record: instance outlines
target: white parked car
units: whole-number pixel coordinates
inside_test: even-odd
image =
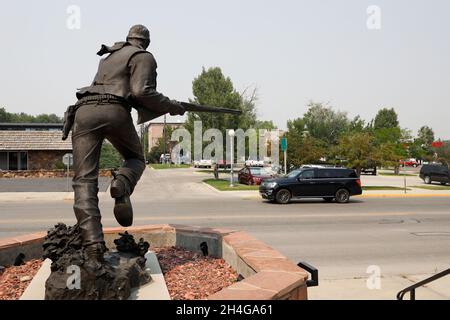
[[[263,160],[251,159],[249,157],[249,159],[245,161],[245,165],[248,167],[262,167],[264,166],[264,162]]]
[[[213,164],[213,161],[210,159],[200,159],[202,160],[198,160],[194,161],[194,167],[197,168],[211,168]]]

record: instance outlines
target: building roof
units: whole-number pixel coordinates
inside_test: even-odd
[[[72,145],[71,138],[70,135],[66,141],[61,141],[62,131],[26,131],[0,130],[0,151],[41,150],[72,150]]]

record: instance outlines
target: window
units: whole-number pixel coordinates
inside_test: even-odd
[[[270,175],[272,174],[270,170],[267,168],[261,167],[257,167],[255,168],[251,168],[249,169],[252,175]]]
[[[289,178],[294,178],[298,176],[299,174],[300,172],[301,174],[301,170],[294,170],[290,172],[287,176]]]
[[[27,157],[27,152],[20,152],[19,163],[19,170],[27,170],[28,168],[27,163],[28,155]]]
[[[8,170],[8,153],[6,152],[0,152],[0,170]]]
[[[19,166],[19,164],[18,166],[19,160],[18,153],[16,152],[10,152],[9,155],[9,170],[18,170]]]
[[[305,170],[307,171],[302,171],[300,175],[299,176],[300,179],[313,179],[314,177],[314,171],[312,170]]]
[[[335,178],[357,178],[356,172],[354,170],[338,169],[319,169],[318,172],[318,178],[326,179]]]
[[[0,152],[0,170],[27,170],[28,168],[28,157],[27,152]]]
[[[339,173],[337,170],[327,169],[319,169],[318,172],[318,178],[326,179],[331,178],[335,178],[339,177]]]

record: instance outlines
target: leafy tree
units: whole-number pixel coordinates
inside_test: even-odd
[[[173,141],[171,143],[170,138],[174,129],[172,127],[168,126],[167,125],[165,136],[166,136],[166,140],[164,140],[164,135],[161,137],[157,139],[156,144],[155,144],[147,155],[147,158],[150,163],[159,163],[161,155],[164,154],[164,150],[166,153],[170,153]],[[165,142],[166,143],[166,147],[164,147]]]
[[[287,158],[287,168],[296,167],[310,163],[318,163],[324,155],[326,150],[324,142],[310,135],[305,129],[305,121],[301,117],[293,120],[289,120],[287,124],[288,130],[285,135],[288,141]]]
[[[431,161],[433,157],[434,153],[432,146],[432,143],[435,141],[434,132],[431,128],[427,126],[422,126],[418,132],[417,137],[409,147],[409,155],[414,158],[420,161],[424,160]]]
[[[255,129],[262,129],[269,130],[267,131],[273,130],[277,128],[271,120],[270,121],[256,120],[255,124],[254,125]]]
[[[389,109],[388,108],[384,108],[380,110],[379,110],[374,120],[374,129],[376,130],[386,128],[395,128],[399,127],[398,115],[397,114],[393,108]]]
[[[357,132],[370,131],[370,126],[371,125],[367,124],[359,115],[350,121],[347,128],[348,132]]]
[[[11,113],[7,112],[5,108],[1,107],[3,108],[0,108],[0,122],[8,123],[12,122],[11,119]]]
[[[426,126],[422,126],[419,130],[417,139],[421,142],[423,143],[424,148],[430,148],[435,139],[434,131],[430,127]]]
[[[402,136],[402,130],[398,127],[394,127],[390,128],[383,128],[375,129],[374,132],[376,143],[378,145],[380,145],[384,143],[395,143],[393,144],[400,143]]]
[[[399,160],[405,157],[405,150],[400,148],[398,144],[388,142],[380,145],[376,146],[375,158],[377,164],[387,167],[394,167],[394,171],[397,175],[399,172]]]
[[[193,92],[194,98],[189,101],[200,104],[233,109],[238,109],[242,111],[241,115],[237,115],[217,113],[202,113],[188,112],[187,118],[185,126],[190,132],[193,132],[194,121],[202,121],[203,129],[215,128],[220,130],[225,134],[226,129],[232,129],[240,128],[244,130],[254,126],[256,122],[255,101],[256,103],[256,91],[255,89],[249,97],[246,91],[241,94],[236,91],[230,78],[225,76],[219,67],[214,67],[207,70],[203,69],[200,75],[195,78],[193,82]]]
[[[419,161],[420,162],[424,160],[428,160],[427,161],[431,160],[432,156],[432,153],[431,156],[424,147],[422,141],[419,139],[415,139],[411,145],[410,144],[408,152],[410,157],[415,159]]]
[[[304,114],[303,118],[305,126],[311,137],[333,144],[337,143],[341,135],[347,130],[349,123],[346,113],[332,110],[334,109],[321,103],[311,102],[307,105],[309,110]]]
[[[111,143],[105,141],[102,146],[99,167],[102,169],[110,169],[117,168],[121,166],[123,162],[123,159],[119,152],[113,147]]]
[[[377,159],[375,152],[377,151],[374,144],[375,138],[372,133],[366,132],[354,132],[346,135],[340,138],[336,153],[342,159],[344,159],[348,167],[355,168],[358,174],[360,174],[362,168],[372,167],[370,166],[376,165]]]
[[[375,144],[377,147],[377,156],[380,164],[386,166],[393,166],[395,173],[399,173],[399,160],[408,156],[408,149],[411,143],[411,135],[409,130],[400,128],[399,123],[398,116],[394,109],[382,108],[377,114],[373,122],[373,130],[375,137]]]
[[[218,113],[202,113],[188,112],[185,127],[193,136],[194,128],[194,121],[202,121],[202,126],[204,131],[211,128],[219,129],[222,133],[224,146],[226,143],[227,134],[226,129],[242,129],[245,131],[250,128],[254,128],[257,124],[256,117],[256,107],[257,95],[256,88],[250,91],[247,89],[240,93],[235,89],[230,78],[225,76],[219,66],[207,69],[203,68],[201,74],[196,77],[193,81],[193,91],[194,99],[190,99],[191,102],[206,105],[242,110],[242,114],[238,115]],[[223,148],[224,153],[223,158],[225,158],[227,148]],[[203,142],[203,148],[210,143],[208,142]],[[248,144],[245,149],[248,150]],[[193,144],[191,149],[194,150]]]
[[[436,161],[444,164],[448,166],[450,163],[450,141],[444,141],[443,145],[441,147],[435,148],[434,149],[435,153],[436,151]]]
[[[62,123],[63,119],[54,114],[39,114],[35,116],[24,113],[13,113],[7,112],[5,108],[0,108],[0,122],[13,123]]]

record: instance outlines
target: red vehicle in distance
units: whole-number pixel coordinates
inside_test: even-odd
[[[252,185],[260,185],[262,181],[275,177],[275,173],[269,168],[263,167],[245,167],[239,171],[238,174],[238,179],[239,183],[243,184]]]
[[[404,167],[414,167],[414,168],[420,165],[419,164],[415,159],[408,159],[406,160],[401,160],[399,161],[401,166]]]

